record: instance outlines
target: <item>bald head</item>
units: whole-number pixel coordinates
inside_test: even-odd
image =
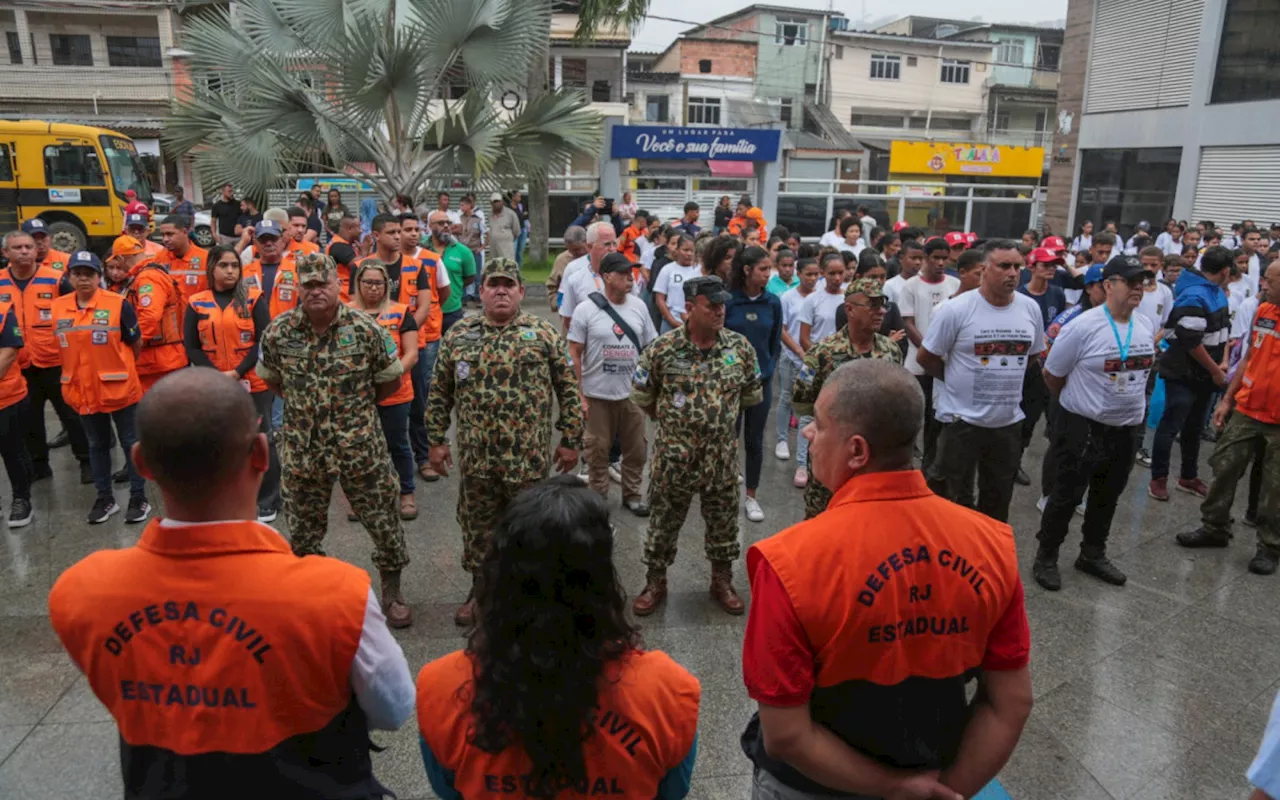
[[[906,469],[910,467],[916,438],[923,424],[924,400],[920,386],[915,377],[898,364],[883,359],[857,359],[840,366],[826,380],[818,402],[824,404],[832,422],[844,430],[843,437],[862,436],[871,451],[871,465],[878,470]]]
[[[150,475],[166,493],[180,497],[206,492],[243,468],[250,455],[252,442],[259,430],[258,419],[251,397],[237,381],[211,368],[195,367],[175,371],[159,381],[144,395],[137,412],[137,438],[140,451]]]

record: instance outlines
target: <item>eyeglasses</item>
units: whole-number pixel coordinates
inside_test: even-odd
[[[386,281],[376,280],[369,280],[361,279],[360,284],[365,287],[376,288],[386,286]]]
[[[887,298],[882,297],[867,298],[867,303],[861,303],[850,301],[850,305],[861,308],[866,308],[876,310],[885,308],[887,304]]]
[[[1147,276],[1142,275],[1128,277],[1112,276],[1110,281],[1120,281],[1124,283],[1130,288],[1139,288],[1144,286],[1148,280]]]

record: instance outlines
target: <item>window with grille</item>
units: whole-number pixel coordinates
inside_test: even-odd
[[[10,31],[6,33],[10,64],[23,64],[19,35],[16,32]]]
[[[49,34],[53,65],[62,66],[93,66],[93,59],[91,50],[90,39],[89,35],[57,34]]]
[[[790,124],[792,120],[792,100],[789,98],[780,99],[780,120],[785,123]]]
[[[775,43],[786,46],[805,46],[808,38],[808,24],[806,20],[780,17],[775,20]]]
[[[929,129],[933,130],[970,131],[972,126],[971,120],[964,118],[955,118],[934,116],[930,119],[923,115],[910,118],[909,127],[915,130],[922,130]]]
[[[959,84],[968,84],[970,79],[970,62],[950,59],[942,59],[940,80],[944,83]]]
[[[901,57],[896,55],[872,54],[870,58],[870,78],[882,80],[900,80]]]
[[[903,128],[903,117],[898,115],[856,113],[851,113],[850,124],[854,126],[897,128]]]
[[[721,99],[715,98],[689,97],[687,107],[686,122],[690,124],[721,125]]]
[[[162,67],[159,37],[106,36],[108,64],[114,67]]]
[[[997,59],[1001,64],[1022,65],[1025,54],[1025,47],[1022,39],[1003,39],[998,41]]]
[[[669,95],[652,95],[646,97],[646,122],[669,122]]]

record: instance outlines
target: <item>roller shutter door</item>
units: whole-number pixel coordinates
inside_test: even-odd
[[[1196,49],[1203,17],[1204,0],[1097,0],[1092,38],[1084,113],[1094,113],[1189,105],[1194,74]]]
[[[1192,217],[1197,220],[1212,220],[1223,228],[1245,219],[1251,219],[1262,227],[1280,220],[1280,144],[1263,146],[1211,147],[1202,149]]]

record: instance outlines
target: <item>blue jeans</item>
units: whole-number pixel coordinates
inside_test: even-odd
[[[790,419],[793,415],[792,402],[793,385],[801,368],[784,356],[779,359],[777,370],[779,377],[779,396],[776,419],[777,442],[784,442],[788,440]],[[811,416],[803,416],[798,419],[797,442],[797,467],[807,467],[809,442],[802,432],[805,426],[813,420]]]
[[[113,422],[117,436],[124,452],[125,466],[128,472],[130,484],[130,497],[145,499],[145,481],[137,472],[131,459],[131,449],[136,440],[135,424],[136,404],[113,412],[82,415],[81,420],[89,443],[89,461],[98,498],[112,499],[112,462],[111,455],[112,435],[111,430]]]
[[[1200,446],[1200,436],[1206,412],[1217,388],[1211,383],[1190,382],[1176,379],[1165,379],[1165,410],[1156,432],[1152,448],[1151,478],[1156,479],[1167,478],[1170,472],[1172,446],[1175,438],[1180,438],[1181,468],[1180,477],[1185,480],[1198,478],[1198,457]]]
[[[282,429],[284,408],[283,400],[281,396],[275,394],[271,407],[270,413],[271,427],[273,431],[278,431]]]
[[[519,265],[522,265],[522,258],[524,249],[527,243],[528,235],[527,230],[522,229],[520,234],[515,243],[516,260]]]
[[[421,349],[411,374],[414,387],[414,397],[408,412],[409,432],[414,461],[419,465],[426,464],[428,460],[429,444],[425,423],[426,404],[431,384],[432,375],[440,344],[440,340],[428,343]]]
[[[393,464],[399,477],[401,495],[412,494],[414,490],[414,462],[409,440],[409,411],[411,403],[407,402],[388,406],[377,406],[384,434]]]

